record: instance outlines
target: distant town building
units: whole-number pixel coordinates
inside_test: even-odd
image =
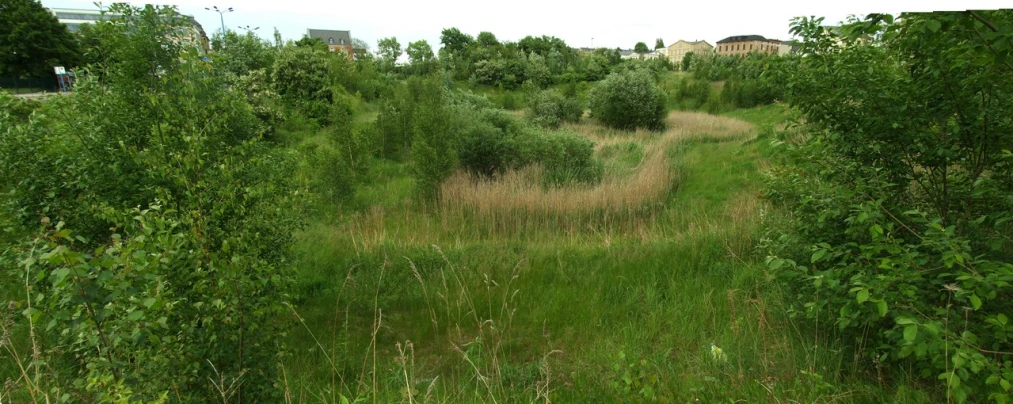
[[[668,57],[667,56],[664,49],[656,50],[641,54],[636,52],[632,50],[619,50],[620,58],[623,59],[635,59],[644,60],[662,58]]]
[[[728,56],[737,55],[745,55],[751,53],[781,54],[781,41],[774,39],[768,39],[759,35],[742,35],[738,36],[732,36],[717,42],[716,50],[716,54]],[[790,45],[786,50],[790,52]]]
[[[101,21],[106,21],[118,16],[117,14],[109,13],[104,13],[98,9],[75,9],[53,8],[49,10],[60,22],[66,25],[71,32],[75,32],[79,31],[82,24],[91,24]],[[184,45],[190,46],[191,45],[196,46],[206,53],[209,48],[209,43],[208,38],[202,26],[192,16],[179,14],[188,22],[186,29],[182,32],[169,38],[174,41],[178,41]]]
[[[693,52],[696,55],[708,55],[714,53],[714,46],[705,41],[691,41],[680,40],[667,47],[665,51],[667,57],[675,64],[679,64],[687,53]]]
[[[349,31],[311,29],[307,29],[307,37],[319,39],[325,43],[331,52],[343,52],[350,57],[354,57],[354,46],[352,42],[352,38]]]

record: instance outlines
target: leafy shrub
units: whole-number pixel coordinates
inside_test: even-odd
[[[504,91],[500,97],[500,103],[502,108],[508,110],[516,110],[520,108],[520,103],[515,95],[510,91]]]
[[[445,89],[441,80],[434,78],[421,79],[413,78],[408,83],[417,102],[416,108],[412,115],[411,150],[413,172],[420,200],[424,203],[432,203],[439,200],[440,185],[453,171],[457,164],[453,146],[453,134],[451,126],[451,109],[447,106]]]
[[[146,48],[156,53],[118,60],[101,82],[94,76],[79,79],[76,93],[46,100],[34,121],[16,123],[0,111],[0,187],[9,191],[0,209],[23,229],[39,229],[38,236],[10,250],[12,261],[25,265],[4,267],[9,276],[29,277],[31,308],[23,320],[51,324],[49,329],[36,327],[41,342],[48,345],[37,360],[52,365],[51,387],[73,401],[94,401],[110,395],[129,401],[157,401],[171,393],[176,402],[205,402],[215,400],[213,380],[242,383],[234,398],[243,401],[277,401],[277,355],[282,352],[280,320],[290,279],[285,262],[298,222],[293,155],[260,140],[258,119],[240,92],[228,90],[221,77],[200,63],[198,52],[169,45]],[[141,9],[120,5],[122,20],[96,23],[120,30],[108,37],[110,49],[142,47],[151,41],[150,32],[178,32],[180,20],[172,9],[151,7]],[[139,79],[132,73],[157,69],[163,73],[158,80]],[[15,303],[27,309],[27,300]]]
[[[771,71],[786,83],[785,97],[808,121],[805,136],[778,139],[783,164],[772,169],[767,198],[790,211],[790,218],[773,229],[765,245],[771,250],[767,265],[795,291],[799,302],[789,311],[833,326],[843,341],[855,341],[855,348],[870,362],[887,363],[938,383],[955,402],[1010,402],[1013,365],[1007,353],[1013,329],[1008,318],[1013,312],[1013,243],[1008,236],[1013,232],[1013,167],[1009,160],[1013,131],[1007,112],[1013,107],[1013,75],[989,56],[991,43],[974,33],[991,30],[983,21],[994,21],[999,31],[1010,29],[1010,12],[934,13],[908,15],[901,23],[880,14],[842,27],[840,32],[825,29],[821,19],[797,19],[791,30],[803,38],[802,53],[791,69]]]
[[[17,97],[9,95],[6,92],[0,91],[0,111],[4,111],[9,114],[9,119],[14,123],[26,123],[33,112],[42,107],[40,102],[32,99]]]
[[[591,116],[608,126],[619,129],[630,130],[640,127],[655,130],[663,128],[665,115],[665,94],[655,83],[649,72],[642,70],[637,70],[611,74],[591,90],[589,97],[590,102]]]
[[[472,174],[490,177],[505,170],[508,166],[508,157],[513,146],[505,136],[503,130],[484,120],[477,119],[460,129],[458,136],[457,153],[461,165]]]
[[[545,180],[548,185],[558,186],[574,183],[592,184],[599,182],[604,170],[602,163],[594,158],[594,143],[585,137],[570,133],[562,132],[549,132],[540,136],[535,144],[535,152],[534,162],[540,163],[545,169]]]
[[[260,122],[258,134],[270,140],[274,140],[277,124],[283,120],[283,115],[280,109],[280,98],[270,85],[265,69],[251,71],[249,74],[237,78],[234,82],[233,89],[242,93],[251,107],[254,114]]]
[[[330,87],[329,69],[326,54],[322,52],[316,51],[309,47],[287,47],[278,52],[273,68],[273,83],[277,92],[287,104],[302,109],[310,118],[326,120],[330,112],[330,106],[332,98]]]
[[[548,128],[558,128],[561,122],[578,122],[583,112],[578,100],[571,98],[564,98],[561,94],[554,90],[544,90],[533,95],[528,101],[529,107],[527,115],[530,120],[537,125]]]

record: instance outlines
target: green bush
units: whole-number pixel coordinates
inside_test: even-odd
[[[439,201],[440,193],[440,185],[453,171],[457,165],[456,156],[453,148],[452,109],[447,105],[446,89],[438,78],[430,78],[422,79],[413,77],[408,83],[417,103],[416,108],[412,115],[411,150],[412,171],[416,183],[419,200],[424,203],[435,203]]]
[[[299,193],[294,180],[294,156],[257,136],[260,122],[240,91],[230,91],[221,77],[203,65],[195,49],[184,50],[167,45],[147,48],[157,53],[120,60],[100,82],[97,75],[79,79],[75,93],[45,100],[35,121],[16,122],[0,109],[0,189],[7,191],[0,211],[22,230],[38,235],[4,251],[3,271],[33,293],[13,304],[25,309],[22,324],[34,320],[36,337],[47,348],[32,359],[47,374],[45,391],[72,401],[91,402],[118,395],[125,401],[157,401],[171,395],[176,402],[207,402],[217,399],[212,380],[240,380],[244,388],[233,397],[236,401],[271,402],[282,399],[276,387],[286,297],[291,279],[287,266],[288,251],[298,227]],[[172,9],[152,7],[142,9],[119,5],[120,21],[96,23],[118,30],[107,45],[114,50],[151,42],[151,32],[178,32],[180,20]],[[153,71],[156,66],[161,74],[158,80],[139,80],[128,72]]]
[[[576,183],[591,184],[599,182],[604,171],[604,167],[602,163],[594,158],[594,142],[582,136],[565,132],[548,132],[539,137],[535,143],[534,162],[540,163],[545,169],[545,180],[547,185],[558,186]]]
[[[280,98],[269,83],[267,74],[264,69],[250,71],[249,74],[236,78],[233,84],[233,89],[242,93],[252,108],[254,114],[260,121],[258,133],[266,139],[275,140],[276,126],[284,119],[280,107]]]
[[[1010,12],[1002,11],[971,15],[963,12],[914,14],[896,22],[889,16],[872,16],[836,30],[827,30],[821,19],[797,19],[791,30],[803,39],[800,49],[806,56],[795,59],[790,69],[770,71],[785,82],[785,98],[805,118],[804,136],[784,136],[775,142],[781,163],[772,169],[766,196],[788,212],[772,227],[764,245],[769,248],[768,266],[796,295],[788,314],[804,316],[846,342],[878,370],[895,371],[935,382],[952,402],[1010,402],[1013,365],[1007,353],[1013,334],[1013,240],[1013,166],[1009,152],[1013,147],[1013,128],[1008,113],[1013,107],[1013,74],[985,55],[990,44],[975,33],[990,29],[981,21],[994,21],[1002,33],[1011,30]]]
[[[0,91],[0,109],[9,114],[9,118],[14,123],[26,123],[31,115],[33,113],[40,108],[42,104],[38,101],[31,99],[12,96],[3,91]]]
[[[535,93],[528,101],[529,108],[526,116],[536,125],[548,128],[558,128],[562,122],[578,122],[584,111],[577,100],[573,98],[566,98],[558,92],[554,90],[545,90]]]
[[[276,91],[288,105],[299,108],[310,118],[326,121],[331,112],[332,93],[329,66],[326,53],[314,50],[309,47],[287,47],[279,51],[273,66],[273,83]]]
[[[591,116],[607,126],[619,129],[630,130],[638,128],[645,128],[653,130],[663,129],[666,112],[665,105],[666,94],[655,83],[650,72],[643,70],[637,70],[611,74],[592,89],[589,96]]]

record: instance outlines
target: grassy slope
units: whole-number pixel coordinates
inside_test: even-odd
[[[412,189],[403,165],[383,161],[371,171],[374,181],[359,191],[358,198],[370,211],[402,226],[399,235],[364,246],[355,227],[319,224],[306,231],[300,243],[300,299],[297,310],[307,326],[293,330],[289,338],[294,355],[286,360],[289,384],[298,401],[334,401],[338,391],[347,396],[378,397],[380,402],[413,399],[457,402],[539,400],[547,394],[556,402],[609,402],[641,399],[651,395],[679,402],[733,400],[760,401],[907,401],[906,393],[892,397],[854,375],[841,375],[843,355],[828,348],[814,348],[813,337],[781,316],[782,292],[769,283],[757,257],[751,256],[759,226],[759,172],[765,142],[739,139],[719,141],[705,139],[675,143],[669,155],[679,169],[680,184],[656,221],[671,231],[642,234],[577,235],[560,232],[520,237],[480,238],[440,236],[439,248],[428,244],[441,219],[420,213],[404,202]],[[783,108],[774,106],[729,113],[734,117],[762,125],[784,120]],[[712,341],[725,350],[728,362],[714,361],[709,350]],[[630,163],[619,158],[612,167],[620,171]]]

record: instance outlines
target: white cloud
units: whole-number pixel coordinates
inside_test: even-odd
[[[593,37],[595,46],[630,48],[639,40],[653,45],[655,38],[662,37],[667,45],[679,39],[716,41],[731,35],[755,34],[781,39],[789,38],[789,20],[795,16],[825,16],[829,22],[837,22],[852,14],[861,15],[876,12],[924,11],[999,8],[1009,1],[951,1],[925,0],[881,1],[860,0],[837,2],[811,1],[762,1],[724,2],[703,0],[692,2],[635,0],[619,2],[557,2],[541,0],[515,0],[499,3],[458,0],[424,1],[413,0],[361,1],[340,2],[317,0],[248,0],[226,3],[219,0],[169,0],[166,4],[177,5],[182,13],[193,15],[210,35],[221,28],[219,14],[203,9],[213,5],[223,8],[233,7],[236,11],[224,15],[226,28],[234,30],[239,26],[259,26],[258,35],[270,39],[276,26],[285,39],[298,39],[310,28],[350,30],[353,36],[364,40],[374,46],[379,38],[395,36],[404,47],[411,41],[425,39],[437,50],[442,28],[456,27],[469,34],[477,35],[479,31],[491,31],[501,40],[518,40],[527,35],[548,35],[560,37],[573,47],[590,46]],[[42,0],[46,7],[94,8],[93,0]],[[147,3],[143,1],[128,1],[135,4]]]

